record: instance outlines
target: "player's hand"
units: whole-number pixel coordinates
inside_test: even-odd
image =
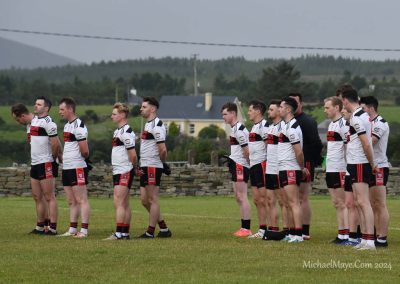
[[[135,169],[135,174],[136,176],[140,177],[145,174],[144,173],[144,172],[140,167],[136,166]]]
[[[310,177],[310,173],[309,170],[307,168],[303,168],[302,171],[302,178],[303,180],[308,179],[309,175]]]
[[[379,169],[377,165],[374,165],[372,168],[372,174],[375,175],[379,172]]]
[[[171,169],[170,166],[166,163],[164,161],[163,166],[163,171],[168,177],[171,173]]]

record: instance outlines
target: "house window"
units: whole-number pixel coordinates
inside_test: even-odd
[[[189,132],[190,134],[194,134],[195,132],[195,124],[190,124],[189,127]]]

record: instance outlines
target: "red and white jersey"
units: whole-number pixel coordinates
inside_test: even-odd
[[[144,130],[141,135],[140,156],[140,167],[150,167],[163,168],[163,165],[159,155],[159,152],[157,144],[161,143],[165,143],[166,137],[166,130],[165,126],[161,120],[157,117],[152,120],[147,122],[144,127]]]
[[[276,124],[272,124],[270,125],[268,130],[267,147],[267,161],[266,174],[278,174],[279,172],[278,150],[278,146],[280,133],[282,128],[282,125],[284,125],[284,121],[281,121]]]
[[[386,153],[388,142],[389,135],[390,131],[388,123],[379,115],[377,117],[371,120],[372,134],[374,136],[379,140],[374,146],[373,144],[374,160],[375,164],[380,168],[389,167],[388,157],[387,159]]]
[[[295,118],[293,118],[288,122],[283,124],[280,134],[278,145],[278,151],[279,171],[292,170],[300,170],[301,168],[297,161],[295,153],[293,149],[292,145],[300,144],[302,149],[303,139],[302,132],[299,124]]]
[[[242,123],[238,122],[232,127],[231,128],[230,140],[231,150],[231,155],[229,156],[234,162],[239,164],[248,168],[249,164],[247,160],[244,156],[243,154],[242,147],[244,147],[248,146],[249,140],[249,133],[245,126]]]
[[[57,137],[57,126],[52,120],[50,116],[40,117],[34,116],[28,129],[29,129],[28,139],[30,139],[31,149],[31,164],[34,165],[54,161],[52,154],[51,144],[49,137]]]
[[[360,135],[366,134],[370,144],[371,142],[371,125],[368,114],[364,112],[361,108],[357,108],[352,114],[350,119],[350,123],[349,132],[350,136],[349,140],[347,144],[346,155],[346,159],[348,164],[356,164],[369,163],[367,158],[364,152],[359,136]]]
[[[120,128],[117,128],[114,132],[112,143],[112,152],[111,159],[112,161],[113,175],[126,173],[130,171],[133,167],[128,155],[128,150],[134,150],[135,146],[135,135],[130,126],[126,124]]]
[[[249,153],[250,167],[260,163],[266,161],[267,155],[267,149],[265,141],[267,140],[268,136],[268,129],[269,125],[267,121],[264,119],[258,123],[254,124],[249,135]]]
[[[328,128],[327,137],[327,149],[326,168],[326,172],[346,172],[345,148],[345,144],[347,143],[347,133],[350,128],[346,125],[346,121],[342,116],[340,118],[330,123]]]
[[[68,170],[66,169],[86,168],[87,166],[85,159],[81,154],[79,146],[79,142],[87,140],[88,136],[88,131],[86,127],[82,121],[78,117],[74,120],[66,123],[64,127],[64,140],[63,163],[63,169]]]

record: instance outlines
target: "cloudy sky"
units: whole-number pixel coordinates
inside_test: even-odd
[[[148,0],[144,1],[126,0],[67,0],[60,1],[48,0],[16,0],[10,1],[0,0],[0,28],[118,37],[184,41],[266,45],[365,48],[385,48],[400,49],[399,29],[400,25],[400,2],[395,0],[337,0],[333,1],[313,0],[288,1],[256,0],[241,1],[227,0]],[[87,63],[103,60],[130,59],[168,56],[189,57],[195,53],[201,58],[215,59],[230,56],[243,56],[249,59],[256,59],[270,57],[289,57],[307,54],[325,54],[376,60],[391,59],[400,59],[400,52],[330,51],[295,50],[227,47],[212,47],[135,42],[82,39],[12,33],[0,31],[0,36],[28,44]]]

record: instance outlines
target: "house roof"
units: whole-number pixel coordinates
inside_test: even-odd
[[[160,107],[158,111],[158,116],[162,119],[222,119],[221,112],[221,107],[227,102],[235,102],[237,99],[237,97],[231,96],[212,96],[212,105],[209,111],[205,111],[205,100],[204,96],[163,96],[160,101]]]

